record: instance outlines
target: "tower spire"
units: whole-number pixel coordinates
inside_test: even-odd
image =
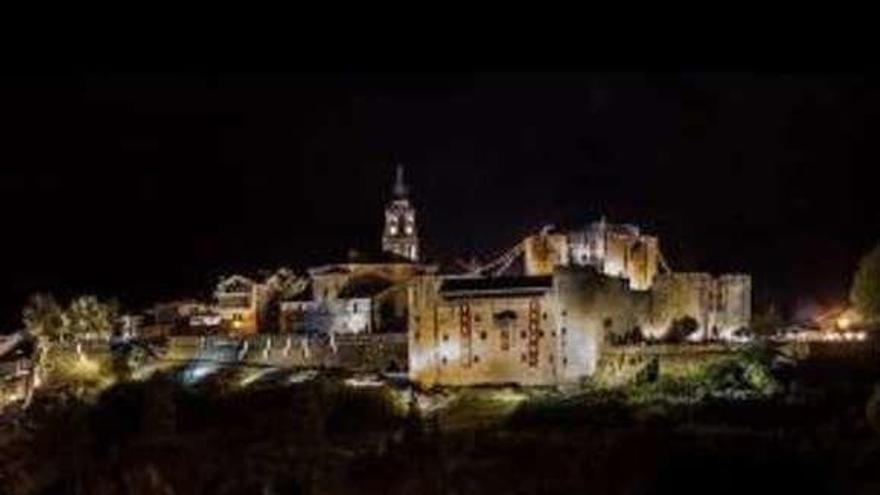
[[[393,190],[395,197],[402,198],[407,196],[408,189],[404,181],[404,168],[402,164],[398,163],[396,167],[396,178]]]
[[[415,262],[419,260],[419,251],[415,209],[408,199],[408,189],[404,180],[404,166],[398,163],[396,167],[396,178],[393,190],[394,197],[387,205],[385,211],[385,226],[382,239],[383,251],[392,253]]]

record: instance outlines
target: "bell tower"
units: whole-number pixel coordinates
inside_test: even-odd
[[[415,211],[408,198],[408,189],[404,181],[404,170],[402,165],[398,164],[396,171],[396,178],[393,190],[393,197],[385,209],[385,222],[382,243],[383,251],[393,253],[415,262],[419,261],[419,250]]]

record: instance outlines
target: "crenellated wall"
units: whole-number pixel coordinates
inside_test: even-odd
[[[597,222],[582,230],[556,234],[541,234],[528,237],[524,240],[525,275],[532,276],[552,274],[555,267],[579,266],[584,267],[591,266],[606,275],[627,280],[630,289],[640,291],[650,290],[657,274],[660,255],[658,238],[642,234],[637,227],[631,225]]]

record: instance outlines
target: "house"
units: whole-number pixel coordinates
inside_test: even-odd
[[[257,333],[260,328],[261,320],[265,318],[265,314],[272,294],[272,289],[270,285],[257,282],[247,277],[240,275],[233,275],[221,279],[216,288],[214,295],[215,302],[210,309],[219,316],[223,327],[226,332],[235,335],[249,335]]]

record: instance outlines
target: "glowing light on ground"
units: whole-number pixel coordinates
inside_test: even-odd
[[[297,372],[290,376],[288,382],[292,384],[301,383],[313,380],[317,377],[319,373],[314,370],[308,370],[304,371]]]
[[[220,367],[216,364],[212,363],[199,362],[197,363],[193,363],[187,366],[183,373],[182,382],[186,385],[193,385],[198,383],[207,377],[219,371]]]
[[[264,368],[266,369],[249,370],[248,374],[239,381],[239,387],[246,387],[250,385],[273,372],[277,370],[269,368]]]
[[[381,379],[374,377],[353,377],[345,380],[344,383],[348,386],[358,388],[372,388],[384,386],[386,384]]]

